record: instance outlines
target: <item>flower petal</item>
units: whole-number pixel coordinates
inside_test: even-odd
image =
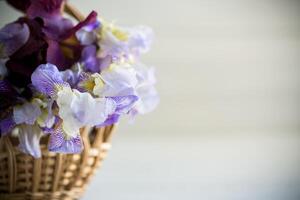
[[[131,109],[134,105],[137,100],[138,100],[138,96],[133,95],[129,95],[127,96],[111,97],[116,103],[117,104],[116,113],[121,114],[127,114]]]
[[[77,136],[73,137],[67,139],[61,127],[58,127],[55,131],[51,133],[50,138],[49,144],[48,149],[49,147],[49,151],[60,153],[65,153],[69,154],[79,153],[81,152],[83,148],[82,141],[80,135],[75,135]]]
[[[27,102],[20,106],[15,106],[13,109],[13,114],[15,123],[18,124],[24,123],[26,124],[33,125],[38,117],[41,115],[41,111],[38,105],[31,103],[30,103]]]
[[[13,116],[12,114],[9,114],[6,118],[2,119],[0,119],[0,132],[2,136],[6,135],[12,131],[12,130],[15,126],[16,125],[14,121]]]
[[[129,30],[129,36],[128,45],[130,50],[133,55],[138,56],[143,53],[144,53],[148,52],[151,46],[153,39],[154,35],[152,29],[146,26],[137,26],[139,27],[135,27]]]
[[[137,95],[139,99],[132,110],[130,112],[131,115],[142,114],[148,113],[149,112],[153,110],[157,105],[159,101],[159,99],[158,94],[154,86],[156,82],[154,71],[154,68],[149,68],[141,63],[137,63],[134,67],[137,73],[137,75],[138,83],[136,89]]]
[[[60,15],[61,15],[61,7],[64,0],[31,0],[31,3],[27,10],[27,15],[31,18],[39,17],[46,18],[54,18]]]
[[[43,64],[38,67],[33,73],[31,77],[32,83],[35,88],[40,92],[44,94],[52,97],[56,95],[57,91],[58,88],[63,87],[68,87],[69,85],[63,81],[62,76],[62,75],[58,70],[56,66],[49,63],[45,64]]]
[[[7,68],[6,68],[4,59],[0,59],[0,80],[3,80],[7,75]]]
[[[135,88],[137,84],[137,82],[136,71],[130,66],[124,65],[116,66],[112,65],[107,69],[101,72],[101,76],[104,82],[105,82],[104,86],[102,90],[99,90],[95,93],[93,94],[100,96],[111,97],[122,96],[135,95]]]
[[[152,111],[156,107],[159,102],[159,99],[158,94],[154,86],[150,85],[147,86],[139,87],[137,90],[138,95],[139,99],[134,106],[132,111],[129,113],[134,115],[137,114],[145,114]]]
[[[26,85],[30,84],[31,80],[30,80],[32,72],[41,64],[46,63],[46,54],[48,46],[45,35],[42,31],[43,23],[41,19],[39,18],[34,19],[30,19],[26,17],[22,17],[17,20],[17,23],[21,24],[25,24],[29,27],[30,31],[30,35],[28,41],[17,51],[12,55],[11,55],[9,60],[5,64],[9,72],[7,77],[11,83],[12,83],[16,86],[20,87],[24,87]]]
[[[9,81],[5,80],[0,80],[0,112],[4,112],[2,111],[8,108],[16,103],[17,103],[19,94],[17,92],[12,86]]]
[[[100,51],[100,56],[102,57],[109,56],[113,57],[117,61],[122,59],[129,60],[133,57],[139,57],[140,54],[145,53],[149,50],[153,39],[153,32],[151,28],[144,26],[140,26],[132,28],[117,27],[113,24],[104,23],[101,33],[101,40],[99,41]]]
[[[0,58],[5,58],[11,55],[16,52],[19,48],[25,44],[29,38],[30,33],[29,28],[27,24],[15,23],[10,23],[3,27],[0,31]]]
[[[84,19],[84,20],[80,22],[75,26],[65,32],[66,33],[62,35],[62,38],[65,39],[69,38],[70,36],[75,35],[75,33],[84,27],[86,27],[90,25],[94,25],[97,21],[97,12],[93,11]]]
[[[110,115],[115,111],[116,107],[115,101],[111,99],[107,98],[94,98],[88,93],[82,93],[78,91],[65,88],[58,92],[57,102],[59,109],[59,115],[63,121],[63,129],[67,135],[72,136],[78,134],[78,129],[83,126],[87,125],[92,126],[103,123],[108,117]]]
[[[30,0],[6,0],[7,2],[8,3],[15,8],[23,12],[27,12],[26,11],[30,5],[31,0],[30,2]]]
[[[41,151],[39,142],[42,135],[42,132],[40,128],[36,125],[27,125],[23,124],[18,127],[19,129],[19,135],[18,133],[19,139],[19,149],[23,152],[31,155],[36,158],[42,157],[41,156]]]
[[[120,117],[120,115],[118,114],[113,114],[109,116],[106,120],[106,121],[101,124],[100,124],[96,126],[97,128],[106,126],[111,125],[117,123]]]
[[[92,72],[99,72],[100,70],[100,60],[96,55],[96,47],[93,45],[89,45],[84,48],[82,52],[82,62],[86,70]]]
[[[93,28],[97,28],[99,26],[99,22],[98,24],[98,26],[93,25],[91,26],[87,26],[82,28],[76,32],[76,36],[79,41],[82,45],[90,45],[96,42],[97,40],[97,34],[94,30],[93,32]],[[96,21],[98,22],[100,21]],[[95,22],[94,24],[96,24]]]

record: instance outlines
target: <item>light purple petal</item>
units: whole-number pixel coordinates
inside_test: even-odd
[[[49,151],[60,153],[66,153],[68,154],[79,153],[81,152],[83,148],[82,141],[80,135],[75,136],[77,137],[69,138],[67,139],[64,134],[61,128],[60,126],[58,129],[51,133],[50,137],[49,146],[48,145]]]
[[[81,78],[83,73],[84,73],[80,64],[78,63],[71,69],[69,69],[61,72],[62,77],[64,82],[66,82],[73,88],[77,87],[77,85]]]
[[[42,133],[41,129],[37,126],[27,125],[20,125],[19,128],[19,149],[23,152],[27,154],[29,154],[36,158],[42,157],[41,156],[40,144],[39,144]]]
[[[86,125],[93,126],[103,122],[107,119],[107,117],[113,113],[114,113],[115,109],[116,109],[116,105],[115,101],[109,98],[94,98],[88,93],[81,93],[75,90],[74,89],[75,96],[72,100],[69,106],[69,108],[73,116],[80,125],[81,123],[81,126]],[[65,121],[68,121],[72,116],[69,116],[67,120]],[[63,114],[62,110],[60,110],[60,114]],[[62,109],[61,106],[60,109]]]
[[[100,59],[100,71],[102,71],[106,69],[111,65],[113,61],[111,56],[107,56],[105,57]]]
[[[101,27],[101,22],[96,18],[95,20],[90,22],[90,23],[83,27],[83,29],[90,32],[95,30]]]
[[[159,97],[157,92],[154,86],[150,85],[150,86],[141,87],[137,89],[137,91],[139,99],[134,106],[132,111],[130,111],[131,116],[132,115],[135,115],[136,113],[141,114],[145,114],[152,111],[156,107],[159,102]]]
[[[23,123],[33,125],[38,117],[41,115],[41,111],[38,105],[31,103],[29,103],[27,102],[20,106],[15,106],[13,109],[14,120],[16,124],[20,124]]]
[[[138,99],[139,98],[135,95],[129,95],[127,96],[111,97],[116,103],[117,104],[116,113],[121,114],[126,114],[131,110],[134,105],[134,104]]]
[[[140,26],[130,29],[130,34],[129,38],[128,45],[132,54],[139,56],[140,54],[148,52],[151,46],[153,39],[154,35],[152,29],[148,27],[144,26]]]
[[[43,64],[38,67],[33,73],[31,77],[32,83],[35,88],[40,92],[46,95],[51,96],[55,96],[57,92],[57,88],[63,86],[68,86],[68,84],[63,81],[61,73],[58,70],[56,66],[49,63],[45,64]]]
[[[99,72],[100,70],[100,60],[96,55],[96,47],[93,45],[89,45],[84,48],[82,52],[82,62],[86,70],[92,72]]]
[[[12,24],[8,24],[1,29],[0,32],[0,58],[4,58],[10,56],[26,43],[29,37],[30,33],[29,28],[26,24],[16,23],[10,23]]]
[[[80,44],[85,45],[90,45],[96,42],[97,40],[97,33],[93,31],[88,31],[83,28],[76,32],[76,36],[80,43]]]
[[[138,63],[138,64],[134,66],[136,71],[137,71],[138,84],[136,88],[137,95],[139,98],[134,107],[130,112],[130,114],[134,116],[136,114],[144,114],[149,112],[153,110],[157,105],[159,101],[159,99],[158,94],[154,86],[156,82],[155,75],[154,71],[155,72],[153,67],[148,67],[142,64],[143,63]]]
[[[115,66],[110,69],[110,68],[101,72],[101,76],[105,84],[101,92],[100,90],[97,95],[102,96],[100,95],[107,97],[126,96],[131,95],[136,95],[135,89],[138,82],[136,75],[136,71],[132,68],[129,66],[124,65],[126,66],[119,65],[121,66]]]

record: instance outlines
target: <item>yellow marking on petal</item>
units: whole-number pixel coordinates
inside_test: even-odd
[[[95,85],[94,80],[90,79],[91,80],[88,80],[83,83],[83,87],[88,91],[92,91]]]
[[[103,88],[105,84],[105,83],[102,78],[100,74],[96,73],[92,75],[94,82],[93,94],[96,95],[100,96]]]
[[[101,20],[102,24],[101,32],[100,33],[100,37],[103,38],[106,32],[110,32],[119,40],[125,42],[123,41],[128,41],[129,36],[128,33],[122,30],[116,26],[115,27],[114,23],[109,23],[103,20]]]
[[[128,35],[127,33],[120,30],[121,29],[113,28],[111,31],[114,36],[121,41],[127,41],[128,39]]]
[[[60,47],[61,50],[64,56],[66,56],[66,57],[71,59],[75,58],[74,51],[71,46],[75,47],[80,44],[76,37],[73,34],[72,36],[68,38],[61,42]]]
[[[60,48],[64,56],[68,58],[73,59],[75,58],[74,52],[70,47],[66,46],[60,46]]]
[[[72,36],[66,39],[61,43],[63,44],[70,45],[74,45],[74,46],[79,44],[79,42],[75,35],[72,35]]]

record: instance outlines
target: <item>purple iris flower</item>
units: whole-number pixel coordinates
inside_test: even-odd
[[[75,33],[82,28],[86,26],[93,25],[96,21],[97,13],[93,11],[88,15],[86,19],[80,22],[74,26],[71,20],[67,19],[62,16],[61,9],[64,0],[32,0],[31,3],[26,12],[29,17],[32,18],[39,17],[43,19],[44,23],[43,32],[47,35],[49,47],[47,51],[47,62],[54,64],[61,67],[60,69],[63,70],[70,68],[72,65],[80,59],[82,47],[81,45],[75,36]]]
[[[83,27],[88,25],[96,20],[97,14],[96,12],[91,12],[88,16],[84,21],[80,22],[75,26],[70,26],[66,20],[67,19],[59,19],[59,22],[55,22],[55,19],[51,19],[54,25],[59,24],[63,27],[57,27],[58,31],[52,31],[56,29],[53,27],[49,28],[50,32],[44,29],[46,34],[49,38],[48,41],[49,47],[47,53],[47,61],[61,67],[60,70],[64,70],[69,68],[76,62],[80,60],[81,54],[83,47],[76,38],[75,33]]]

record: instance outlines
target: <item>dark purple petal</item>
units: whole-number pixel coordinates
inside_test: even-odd
[[[27,15],[31,18],[39,17],[44,18],[54,18],[60,15],[61,15],[61,8],[63,1],[64,0],[31,0],[31,3],[27,10]]]
[[[66,139],[60,126],[50,135],[50,140],[48,146],[49,151],[60,153],[71,153],[69,154],[79,153],[81,152],[83,148],[82,141],[80,135],[75,136],[77,137],[71,138]]]
[[[27,12],[25,11],[29,8],[31,0],[6,0],[8,4],[9,4],[15,8],[23,12]]]
[[[6,66],[9,72],[8,77],[9,81],[14,85],[19,87],[23,87],[30,83],[30,78],[32,73],[36,67],[43,63],[46,63],[46,53],[48,45],[45,39],[45,35],[42,31],[43,24],[41,20],[36,19],[32,20],[27,18],[19,18],[16,23],[25,24],[29,27],[30,31],[30,35],[28,41],[18,50],[14,54],[10,56],[10,59],[6,62]]]
[[[6,135],[12,131],[12,130],[15,126],[16,125],[13,119],[13,115],[11,113],[10,115],[3,119],[0,119],[0,133],[2,136]]]
[[[97,13],[94,11],[92,11],[86,18],[86,19],[80,22],[75,26],[67,31],[61,38],[64,39],[66,39],[72,36],[73,34],[74,36],[76,32],[82,28],[88,26],[97,22]]]
[[[41,127],[41,129],[45,135],[50,134],[54,132],[54,129],[52,128],[45,127]]]
[[[66,31],[70,30],[74,26],[71,20],[66,18],[63,18],[62,16],[54,19],[43,19],[44,21],[44,26],[43,31],[47,36],[48,38],[56,41],[60,41],[61,39],[61,35],[65,34]]]
[[[40,92],[46,95],[50,96],[54,96],[56,93],[57,87],[62,86],[69,86],[63,81],[61,73],[58,70],[56,66],[49,63],[41,65],[33,72],[33,73],[31,77],[32,85]]]
[[[4,111],[2,110],[4,110],[11,106],[15,103],[17,102],[19,94],[18,96],[18,93],[16,91],[7,80],[1,80],[0,83],[0,113],[1,111],[0,116]]]
[[[1,96],[6,95],[13,96],[17,94],[17,92],[15,90],[9,82],[10,81],[4,80],[0,80],[0,94]]]
[[[30,34],[28,25],[24,24],[16,23],[10,23],[3,27],[0,31],[0,45],[2,45],[2,49],[0,53],[0,58],[5,58],[13,54],[14,53],[27,42],[28,39]]]
[[[138,97],[134,95],[130,95],[126,96],[112,97],[111,97],[117,104],[116,113],[121,114],[127,114],[131,109],[134,105],[134,104],[138,99]]]
[[[49,47],[47,51],[47,62],[51,63],[57,66],[58,66],[59,70],[65,70],[69,68],[76,62],[80,59],[81,51],[82,47],[78,44],[76,44],[77,41],[70,42],[72,41],[70,40],[66,41],[58,42],[54,40],[48,40]]]

